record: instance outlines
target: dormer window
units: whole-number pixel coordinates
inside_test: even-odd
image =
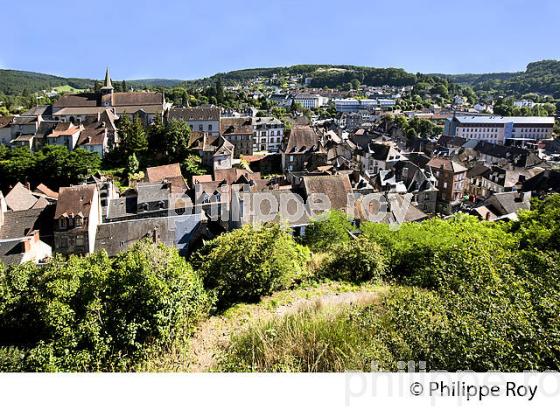
[[[81,227],[83,223],[82,217],[80,216],[76,216],[75,221],[75,226],[77,227]]]
[[[59,219],[59,228],[61,229],[65,229],[67,226],[66,218],[62,217],[60,218]]]

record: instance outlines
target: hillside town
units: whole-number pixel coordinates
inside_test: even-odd
[[[0,260],[6,264],[45,263],[55,255],[87,255],[103,249],[111,257],[145,238],[177,248],[182,255],[187,255],[204,241],[243,226],[273,221],[287,224],[295,236],[304,236],[307,224],[334,208],[348,214],[358,232],[362,220],[393,225],[435,218],[447,218],[460,211],[487,221],[516,220],[519,210],[530,209],[531,199],[560,191],[560,144],[555,131],[555,116],[505,116],[493,113],[493,106],[485,102],[469,102],[465,96],[452,96],[449,104],[405,109],[402,101],[414,91],[414,86],[368,86],[357,84],[347,90],[310,87],[310,80],[298,76],[282,79],[283,87],[273,86],[249,93],[262,79],[257,78],[241,86],[225,86],[226,93],[246,87],[247,101],[260,101],[260,110],[248,104],[238,109],[221,106],[218,102],[193,105],[171,99],[162,91],[115,89],[108,68],[102,83],[96,90],[59,95],[51,105],[38,105],[20,114],[0,117],[0,147],[38,152],[49,146],[63,146],[69,151],[85,150],[105,161],[127,144],[131,131],[122,124],[136,124],[150,134],[153,127],[181,123],[187,125],[185,151],[198,161],[200,172],[191,172],[184,164],[161,155],[158,164],[130,170],[127,183],[100,169],[75,184],[51,186],[22,179],[8,185],[0,195]],[[513,103],[520,109],[532,109],[535,103],[523,99]]]

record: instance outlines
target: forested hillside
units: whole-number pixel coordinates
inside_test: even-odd
[[[78,89],[91,87],[93,84],[93,80],[73,78],[66,78],[45,74],[32,72],[12,70],[0,70],[0,93],[8,95],[18,95],[52,89],[52,88],[67,85]]]
[[[0,94],[11,95],[23,95],[43,91],[48,91],[54,88],[67,86],[76,89],[86,89],[94,87],[95,79],[75,78],[67,78],[47,74],[14,70],[0,70]],[[127,80],[128,86],[136,88],[151,87],[172,87],[181,83],[181,80],[166,79],[140,79],[138,80]],[[120,83],[119,79],[114,82]]]
[[[399,68],[380,68],[346,65],[296,65],[288,67],[255,68],[219,73],[203,79],[184,81],[172,79],[152,79],[126,80],[128,86],[136,88],[153,87],[168,88],[182,85],[189,88],[213,86],[219,78],[224,85],[242,84],[257,78],[271,79],[300,75],[302,79],[311,78],[310,87],[323,87],[338,88],[357,81],[361,84],[372,86],[388,85],[397,86],[415,85],[420,82],[440,82],[444,79],[450,83],[472,86],[476,90],[519,96],[528,93],[550,94],[560,99],[560,60],[544,60],[528,64],[526,71],[515,73],[460,74],[453,75],[443,74],[429,74],[411,73]],[[51,89],[55,87],[66,86],[79,89],[94,87],[95,79],[67,78],[38,73],[12,70],[0,70],[0,94],[17,95]],[[120,79],[113,82],[119,83]]]
[[[505,94],[518,96],[529,93],[534,93],[550,95],[556,98],[560,98],[560,60],[543,60],[527,64],[525,72],[511,73],[471,74],[451,75],[437,74],[446,78],[450,81],[469,85],[478,90],[499,92]]]
[[[237,70],[225,73],[219,73],[213,76],[203,79],[192,81],[188,81],[186,85],[197,86],[202,86],[213,84],[219,77],[224,84],[234,84],[244,82],[258,77],[263,78],[267,78],[297,75],[301,75],[305,78],[312,78],[310,86],[315,87],[330,87],[335,88],[347,83],[357,80],[362,84],[374,86],[383,85],[413,85],[417,80],[416,75],[399,68],[380,68],[345,65],[295,65],[288,67],[256,68],[252,69]]]

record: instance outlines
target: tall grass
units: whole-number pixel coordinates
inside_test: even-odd
[[[372,360],[387,366],[392,362],[390,354],[376,331],[370,326],[377,321],[379,307],[372,305],[367,307],[316,307],[289,314],[264,322],[258,322],[246,331],[233,337],[231,346],[219,364],[222,371],[299,372],[339,372],[351,370],[370,371]]]

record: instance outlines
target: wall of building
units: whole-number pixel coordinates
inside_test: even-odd
[[[189,126],[190,126],[193,131],[204,131],[209,133],[213,135],[219,135],[220,131],[220,122],[218,121],[188,121]]]

